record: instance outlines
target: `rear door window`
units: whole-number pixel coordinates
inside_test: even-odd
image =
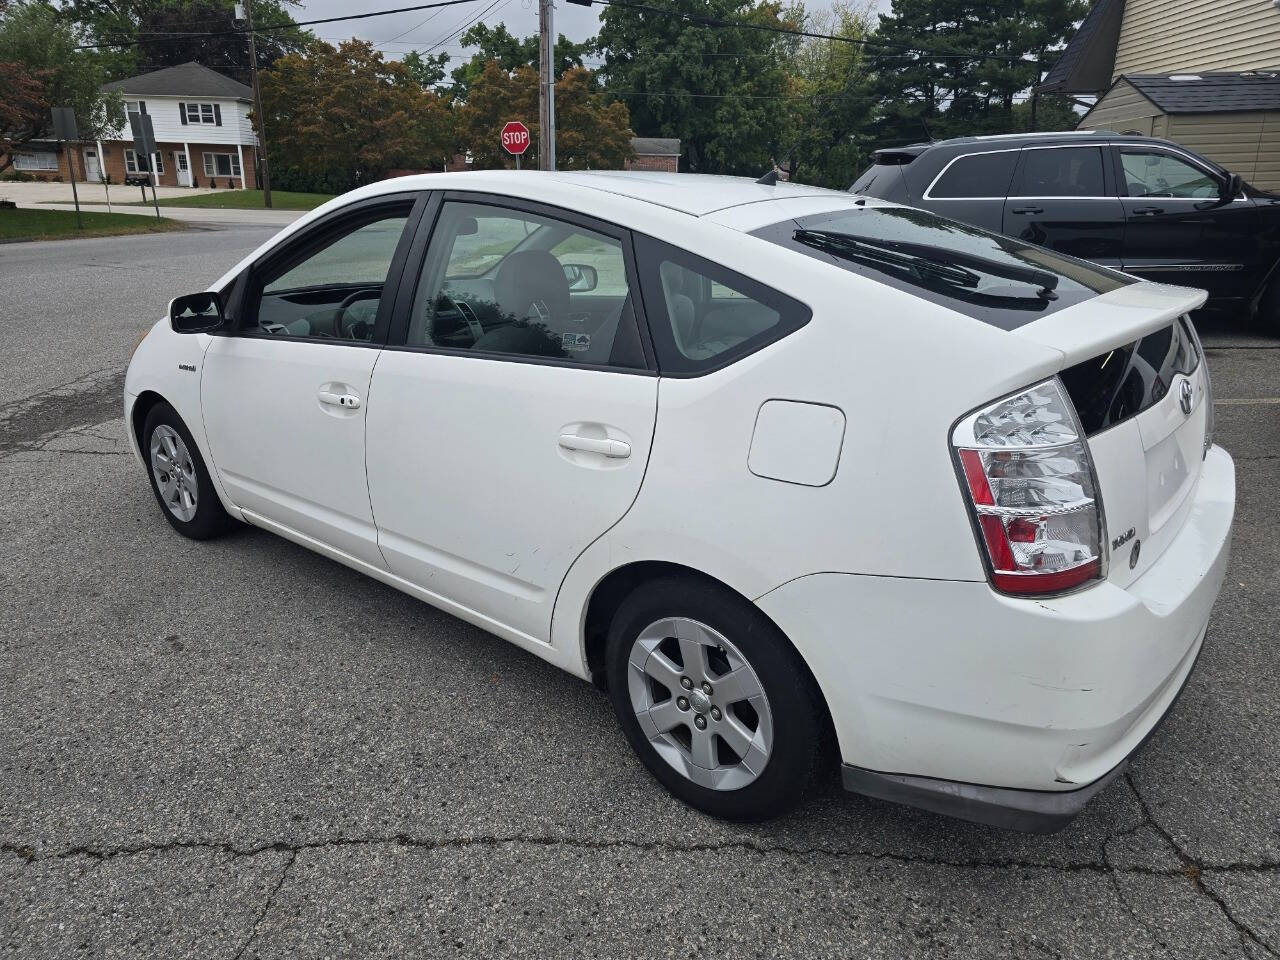
[[[1047,199],[1052,198],[1107,197],[1105,182],[1102,149],[1096,146],[1078,147],[1031,148],[1022,150],[1020,168],[1009,196]]]
[[[927,195],[931,199],[1004,199],[1010,183],[1019,154],[1017,149],[999,152],[979,153],[962,156],[952,161],[929,190]]]

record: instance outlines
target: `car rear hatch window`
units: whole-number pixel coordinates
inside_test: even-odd
[[[1136,281],[1130,277],[1030,244],[917,209],[866,204],[790,219],[751,231],[753,235],[926,299],[1007,331]]]

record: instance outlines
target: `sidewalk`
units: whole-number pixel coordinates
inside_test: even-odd
[[[162,205],[160,209],[162,217],[189,223],[212,224],[247,224],[284,227],[304,215],[306,211],[287,210],[194,208]],[[143,199],[141,188],[115,185],[110,187],[111,207],[106,206],[106,188],[100,183],[78,183],[76,187],[83,212],[110,212],[155,217],[154,207],[150,205],[151,191],[146,192],[147,206],[133,205]],[[46,209],[74,209],[71,185],[67,183],[32,183],[0,181],[0,199],[13,200],[19,207]],[[204,188],[161,187],[156,191],[159,198],[180,197],[219,192]]]
[[[226,209],[162,206],[159,211],[162,217],[192,224],[244,224],[282,227],[292,223],[310,211],[263,209]],[[127,206],[113,203],[110,212],[155,217],[154,206]],[[75,210],[71,203],[49,203],[41,204],[19,203],[19,207],[37,207],[42,209]],[[109,212],[106,204],[86,204],[81,202],[81,210],[87,212]]]

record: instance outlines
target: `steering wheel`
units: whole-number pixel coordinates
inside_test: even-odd
[[[333,323],[333,337],[340,339],[350,339],[350,332],[344,328],[343,321],[349,307],[360,300],[375,299],[380,299],[382,295],[382,287],[363,288],[355,291],[345,297],[334,314]]]

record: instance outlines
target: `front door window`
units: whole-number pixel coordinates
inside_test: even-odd
[[[1216,198],[1219,192],[1219,182],[1205,171],[1164,151],[1135,148],[1121,148],[1121,161],[1128,197],[1196,198]]]
[[[256,333],[274,337],[294,337],[351,341],[371,341],[387,274],[410,213],[407,205],[372,213],[320,241],[320,245],[299,261],[293,259],[261,276],[261,295],[256,312]]]

